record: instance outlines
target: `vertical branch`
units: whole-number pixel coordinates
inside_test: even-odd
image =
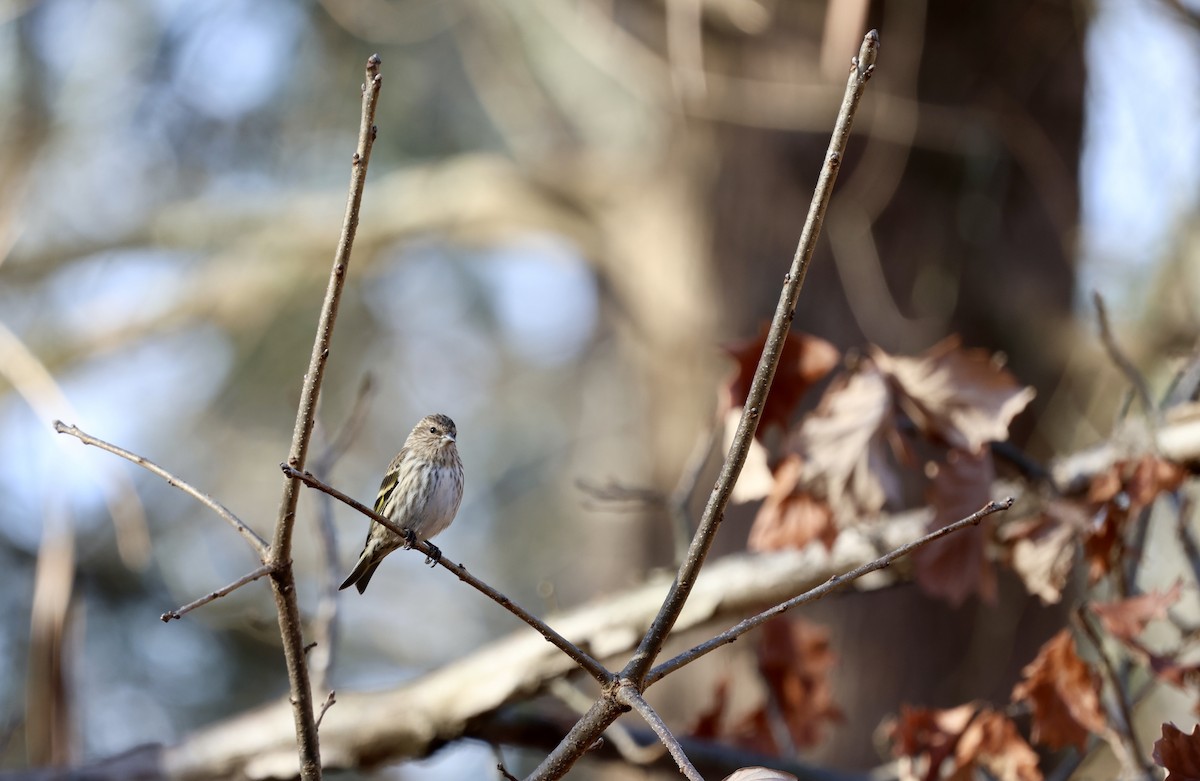
[[[372,55],[367,61],[358,144],[352,162],[352,174],[345,216],[317,328],[308,370],[305,376],[287,463],[298,469],[304,466],[315,418],[316,407],[357,226],[368,163],[376,132],[374,117],[382,80],[379,55]],[[305,658],[299,611],[296,599],[294,574],[291,564],[292,541],[296,508],[300,491],[300,482],[290,476],[285,481],[269,559],[273,569],[271,577],[288,674],[299,753],[300,775],[303,781],[314,781],[321,778],[320,756],[311,690]]]
[[[783,287],[732,445],[674,581],[658,613],[619,678],[620,684],[631,684],[640,692],[646,687],[646,677],[691,592],[720,525],[733,488],[743,466],[782,353],[784,341],[793,319],[796,305],[812,256],[849,136],[852,121],[868,80],[873,74],[879,47],[879,35],[873,30],[867,33],[851,65],[847,85],[790,270],[784,277]],[[615,720],[621,708],[615,702],[615,687],[608,685],[605,694],[531,774],[530,781],[561,778],[589,748],[597,737]]]
[[[707,502],[698,528],[672,586],[656,618],[624,671],[623,676],[641,683],[666,639],[689,595],[714,539],[738,476],[743,466],[782,353],[784,341],[792,323],[798,297],[808,270],[848,139],[853,118],[867,82],[873,73],[879,45],[878,35],[873,29],[864,38],[857,58],[853,60],[843,100],[790,270],[785,276],[782,291],[731,447],[716,484]]]

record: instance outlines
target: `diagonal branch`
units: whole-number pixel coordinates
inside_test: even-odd
[[[727,458],[704,510],[698,529],[659,613],[621,675],[635,681],[643,680],[680,613],[714,540],[732,491],[743,466],[782,353],[784,342],[794,316],[797,300],[806,276],[848,139],[853,118],[867,82],[873,73],[879,44],[877,33],[872,30],[864,38],[857,58],[852,62],[844,97],[790,270],[784,277],[784,284],[763,351]]]
[[[822,584],[739,623],[722,633],[684,652],[652,669],[646,677],[646,686],[651,685],[666,675],[737,639],[742,635],[780,614],[800,605],[815,601],[871,572],[885,568],[895,561],[932,542],[966,527],[977,525],[984,517],[1011,508],[1015,500],[1010,497],[1000,502],[992,502],[971,515],[934,531],[891,551],[885,555],[845,573],[831,578]]]
[[[353,243],[357,230],[368,164],[377,131],[374,119],[382,81],[380,56],[374,54],[367,60],[365,81],[362,87],[362,104],[357,148],[352,158],[352,169],[346,210],[319,319],[308,368],[303,384],[287,464],[299,469],[304,467],[315,419],[318,399],[330,348],[341,295],[348,271]],[[274,567],[272,583],[290,686],[302,781],[320,781],[321,763],[311,688],[305,658],[300,616],[296,598],[295,578],[291,565],[292,539],[300,485],[296,478],[285,480],[270,554],[270,562]]]
[[[784,342],[794,317],[797,300],[814,253],[815,246],[849,136],[852,121],[866,85],[873,74],[879,46],[878,32],[872,30],[865,35],[857,57],[852,60],[846,88],[827,152],[789,272],[784,277],[784,283],[763,350],[727,457],[704,509],[701,520],[674,581],[648,630],[619,677],[643,689],[645,678],[682,611],[714,541],[735,484],[745,461],[783,351]],[[618,714],[610,689],[528,777],[536,780],[562,778]]]
[[[223,505],[211,497],[146,458],[90,435],[74,426],[55,420],[54,425],[56,432],[76,437],[86,445],[94,446],[130,461],[139,466],[166,480],[168,484],[183,491],[211,509],[241,534],[254,549],[262,561],[266,561],[268,554],[268,543]]]
[[[175,610],[164,613],[159,617],[164,623],[168,623],[172,620],[179,620],[182,616],[195,609],[225,596],[237,589],[266,575],[270,574],[273,566],[265,564],[229,584]]]
[[[451,562],[444,556],[433,556],[435,548],[426,541],[416,537],[411,547],[431,558],[469,585],[497,603],[529,625],[578,664],[602,685],[608,685],[615,677],[600,662],[565,638],[544,622],[503,594],[470,573],[462,565]],[[338,490],[326,484],[308,472],[302,472],[280,464],[285,474],[333,497],[403,537],[408,538],[409,532],[392,521]]]
[[[656,734],[672,756],[682,775],[692,781],[705,781],[685,754],[678,741],[655,710],[631,684],[625,684],[618,689],[616,695],[617,701],[637,711]]]
[[[1100,329],[1101,339],[1111,360],[1126,377],[1134,388],[1148,418],[1154,420],[1158,415],[1150,395],[1148,383],[1145,378],[1121,348],[1117,342],[1111,326],[1105,302],[1099,292],[1094,292],[1093,297]]]

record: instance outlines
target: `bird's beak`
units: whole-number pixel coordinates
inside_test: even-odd
[[[447,434],[443,434],[442,439],[444,442],[455,443],[456,439],[454,435],[449,433],[445,433]]]

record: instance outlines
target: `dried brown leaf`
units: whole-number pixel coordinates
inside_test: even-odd
[[[1013,690],[1012,698],[1014,702],[1027,701],[1031,707],[1033,716],[1032,741],[1055,750],[1072,745],[1082,752],[1090,733],[1105,735],[1108,730],[1100,700],[1100,684],[1096,673],[1078,656],[1074,640],[1069,630],[1064,629],[1044,644],[1035,659],[1022,670],[1022,679]]]
[[[1195,727],[1190,735],[1184,733],[1171,723],[1163,723],[1162,728],[1162,737],[1154,743],[1153,758],[1156,763],[1168,771],[1166,781],[1200,781],[1200,724]]]
[[[949,710],[927,709],[901,705],[900,715],[885,729],[892,744],[894,755],[915,758],[925,756],[928,762],[927,779],[935,779],[943,762],[955,752],[959,738],[978,711],[976,703],[968,703]]]
[[[986,520],[979,526],[968,528],[921,548],[912,555],[916,582],[926,594],[958,606],[969,596],[977,593],[985,602],[994,603],[996,596],[996,575],[990,560],[984,555],[988,532]],[[995,476],[991,454],[986,450],[977,455],[952,449],[947,456],[947,462],[939,466],[931,487],[929,501],[935,512],[929,528],[936,530],[976,512],[990,500],[992,483]]]
[[[1135,518],[1163,492],[1177,490],[1187,473],[1181,466],[1147,454],[1136,461],[1123,461],[1115,463],[1107,470],[1093,477],[1089,487],[1087,497],[1093,508],[1096,520],[1090,525],[1085,543],[1085,551],[1089,564],[1089,580],[1094,583],[1111,571],[1125,553],[1124,530],[1128,523]]]
[[[980,711],[967,727],[958,742],[955,753],[955,760],[960,768],[967,769],[977,765],[987,769],[998,781],[1042,781],[1043,776],[1038,767],[1038,755],[1023,738],[1012,721],[1002,714],[988,708]]]
[[[855,517],[877,513],[889,499],[899,495],[899,478],[889,458],[890,448],[889,441],[896,431],[891,393],[883,376],[870,362],[864,362],[854,374],[836,379],[826,392],[817,409],[805,418],[801,426],[798,441],[799,450],[804,459],[803,481],[815,492],[823,493],[838,518]]]
[[[1024,409],[1036,395],[1033,388],[1021,385],[983,349],[961,349],[959,338],[955,336],[944,340],[916,358],[891,356],[874,347],[870,354],[880,369],[898,386],[901,406],[917,426],[928,436],[935,436],[955,448],[976,452],[988,442],[1006,440],[1011,420]]]
[[[1001,542],[1007,549],[1008,562],[1013,570],[1020,577],[1028,592],[1037,596],[1043,604],[1055,604],[1061,600],[1063,590],[1070,575],[1078,545],[1079,526],[1056,521],[1049,510],[1025,523],[1006,524],[1001,534]]]
[[[1152,592],[1108,603],[1091,603],[1090,608],[1100,619],[1106,630],[1114,637],[1124,642],[1135,640],[1142,632],[1151,620],[1167,618],[1167,609],[1178,601],[1182,592],[1182,581],[1178,581],[1172,588],[1165,592]]]
[[[832,344],[816,336],[789,331],[786,336],[778,366],[760,419],[758,433],[764,433],[767,428],[777,425],[786,428],[800,401],[809,388],[827,375],[837,365],[841,354]],[[737,365],[726,386],[725,393],[727,408],[740,408],[745,404],[757,366],[769,333],[769,324],[764,324],[756,337],[725,348]]]
[[[768,551],[791,548],[802,548],[815,538],[820,540],[831,550],[838,533],[830,506],[803,490],[800,480],[803,470],[802,458],[794,454],[785,458],[776,469],[774,486],[759,509],[749,535],[747,546],[751,551]]]
[[[773,698],[783,715],[794,743],[799,747],[810,747],[817,744],[826,725],[844,718],[834,701],[828,674],[837,661],[829,645],[829,632],[827,628],[798,619],[778,618],[763,624],[759,648],[759,669]]]

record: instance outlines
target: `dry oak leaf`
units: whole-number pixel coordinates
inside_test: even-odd
[[[951,779],[972,779],[976,777],[976,769],[982,767],[1000,781],[1041,781],[1042,776],[1037,764],[1037,755],[1021,736],[1011,720],[990,708],[973,702],[947,710],[921,709],[902,705],[900,716],[887,727],[895,755],[924,759],[924,781],[933,781],[943,777]]]
[[[1106,471],[1093,477],[1088,492],[1088,500],[1093,503],[1114,503],[1128,516],[1134,516],[1151,503],[1163,492],[1177,490],[1187,475],[1186,470],[1180,465],[1148,454],[1135,461],[1120,461],[1115,463]]]
[[[1200,781],[1200,724],[1195,727],[1190,735],[1183,733],[1172,723],[1163,723],[1162,728],[1162,737],[1154,743],[1153,758],[1156,763],[1168,771],[1166,781]]]
[[[962,769],[976,764],[990,771],[991,776],[1003,781],[1042,781],[1043,776],[1038,767],[1038,756],[1020,734],[1015,725],[1008,717],[989,708],[981,711],[965,730],[959,740],[955,753],[955,760]]]
[[[837,661],[829,645],[829,632],[827,628],[799,619],[777,618],[762,625],[758,654],[759,669],[797,747],[811,747],[819,742],[824,727],[831,722],[840,722],[844,716],[834,702],[829,673]]]
[[[1036,658],[1022,670],[1022,679],[1014,688],[1011,699],[1015,702],[1027,701],[1032,709],[1032,741],[1056,750],[1071,745],[1083,752],[1089,733],[1105,736],[1109,732],[1100,700],[1100,682],[1094,671],[1078,656],[1074,639],[1069,630],[1064,629],[1045,643]]]
[[[728,674],[717,681],[712,704],[707,708],[701,711],[692,725],[688,728],[687,733],[690,737],[711,741],[715,741],[724,736],[722,724],[728,705],[730,680]]]
[[[1033,387],[1023,386],[986,351],[980,349],[962,350],[959,337],[951,336],[915,358],[891,356],[877,348],[872,348],[871,355],[877,365],[899,387],[898,402],[907,415],[927,436],[934,435],[953,447],[976,452],[988,442],[1006,440],[1011,420],[1024,409],[1036,395]]]
[[[925,757],[928,764],[925,778],[930,781],[937,778],[943,762],[954,754],[959,738],[978,711],[976,703],[968,703],[951,709],[943,710],[915,708],[902,703],[898,718],[891,720],[884,729],[893,746],[893,755],[914,758]]]
[[[819,539],[830,551],[838,533],[829,504],[814,497],[802,488],[803,459],[792,453],[782,461],[775,471],[775,483],[757,513],[749,534],[747,546],[750,551],[770,551],[791,548],[802,548],[814,539]]]
[[[883,375],[870,361],[864,361],[852,375],[838,377],[827,390],[815,411],[804,418],[799,431],[798,450],[804,459],[803,482],[818,495],[822,494],[840,519],[876,514],[891,499],[898,498],[901,482],[890,458],[892,443],[898,440],[891,392]]]
[[[1089,564],[1089,580],[1093,584],[1109,572],[1124,552],[1124,527],[1163,492],[1177,490],[1187,473],[1181,466],[1147,454],[1136,461],[1121,461],[1092,479],[1087,497],[1094,509],[1095,520],[1090,524],[1084,547]]]
[[[712,741],[723,741],[763,755],[775,755],[779,753],[779,748],[772,737],[772,731],[765,707],[760,707],[735,719],[731,715],[729,688],[731,684],[730,676],[726,675],[718,680],[714,692],[713,700],[709,707],[702,711],[687,733],[692,737]]]
[[[1179,600],[1182,590],[1182,581],[1178,581],[1167,592],[1152,592],[1108,603],[1094,603],[1090,605],[1090,610],[1098,616],[1107,632],[1114,637],[1126,643],[1133,641],[1142,633],[1151,620],[1167,618],[1167,609]]]
[[[925,594],[943,600],[956,607],[962,604],[968,596],[977,593],[983,601],[994,605],[997,593],[996,571],[985,554],[990,525],[986,518],[981,525],[968,528],[923,547],[912,554],[916,582]],[[931,486],[929,500],[935,512],[929,526],[931,532],[973,514],[989,502],[995,474],[991,453],[985,450],[976,455],[957,450],[950,450],[945,464],[939,465]]]
[[[1059,499],[1048,499],[1039,515],[1005,524],[999,529],[998,538],[1005,551],[1008,564],[1021,580],[1028,592],[1037,596],[1043,604],[1054,604],[1061,601],[1063,590],[1070,576],[1078,545],[1078,539],[1087,523],[1087,512],[1077,504]]]
[[[840,352],[830,343],[813,335],[787,331],[779,363],[760,417],[756,436],[760,436],[769,426],[776,425],[786,428],[800,401],[809,388],[827,375],[840,361]],[[724,347],[738,365],[725,386],[725,409],[742,407],[748,397],[754,375],[769,334],[770,323],[763,325],[758,335],[752,339]]]

